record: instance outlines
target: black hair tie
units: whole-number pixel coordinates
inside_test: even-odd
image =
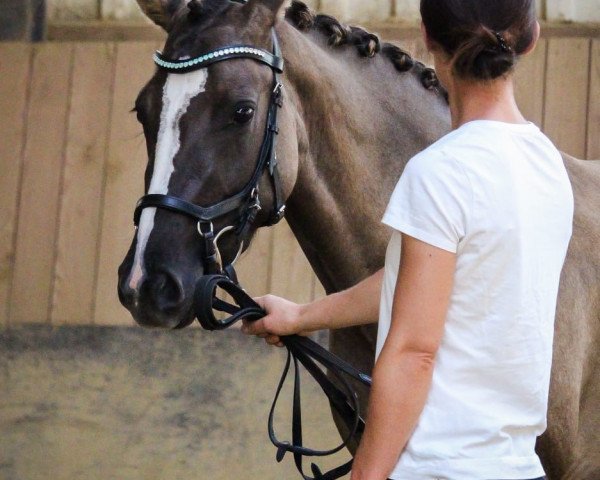
[[[497,40],[500,50],[505,53],[513,53],[513,49],[507,43],[504,37],[500,32],[495,31],[493,32]]]

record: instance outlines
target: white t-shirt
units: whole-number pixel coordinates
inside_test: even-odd
[[[560,153],[534,124],[510,124],[492,121],[473,121],[462,126],[410,160],[392,196],[382,221],[394,229],[387,251],[381,302],[377,349],[379,356],[389,330],[394,292],[400,260],[401,232],[458,255],[453,288],[442,342],[436,358],[431,389],[417,426],[390,477],[398,480],[445,479],[452,480],[527,479],[544,476],[544,471],[534,450],[536,438],[545,430],[556,302],[560,276],[572,230],[573,193]]]

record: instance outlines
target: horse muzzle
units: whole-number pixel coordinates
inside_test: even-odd
[[[175,274],[166,269],[161,269],[144,275],[137,281],[135,286],[130,285],[128,275],[119,275],[118,292],[120,301],[130,312],[137,323],[145,327],[164,328],[169,329],[182,328],[192,323],[194,319],[193,304],[193,288],[187,289],[183,281]]]

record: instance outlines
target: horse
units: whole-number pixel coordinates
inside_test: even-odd
[[[408,160],[451,130],[447,98],[434,73],[397,46],[379,41],[378,37],[361,28],[344,25],[331,16],[315,13],[297,0],[287,9],[281,0],[137,0],[146,15],[169,33],[161,56],[181,63],[230,45],[248,45],[272,52],[275,32],[286,64],[281,79],[285,91],[277,128],[277,189],[267,167],[258,177],[252,193],[255,209],[250,223],[245,226],[243,238],[232,227],[238,220],[236,211],[227,211],[209,224],[218,233],[221,264],[232,263],[241,250],[246,250],[256,230],[271,224],[272,213],[283,198],[288,206],[285,217],[328,295],[347,288],[381,268],[390,232],[379,222],[392,191]],[[272,68],[245,56],[211,64],[205,68],[178,75],[158,69],[138,95],[134,108],[145,133],[148,155],[145,182],[146,193],[173,196],[196,205],[212,206],[242,191],[253,174],[262,144],[273,90]],[[600,333],[600,251],[589,247],[600,243],[600,161],[582,161],[564,154],[564,161],[574,188],[575,206],[574,232],[562,274],[558,303],[547,432],[538,440],[537,449],[549,479],[600,479],[600,384],[598,380]],[[206,269],[202,259],[207,246],[201,241],[209,232],[197,231],[194,218],[162,208],[144,208],[139,215],[139,226],[119,271],[118,298],[142,327],[181,328],[194,321],[194,288]],[[368,373],[373,367],[376,332],[374,325],[330,332],[330,350]],[[362,399],[368,396],[363,386],[356,385]]]

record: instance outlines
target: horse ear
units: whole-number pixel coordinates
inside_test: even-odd
[[[283,6],[288,3],[288,0],[247,0],[245,8],[251,11],[255,9],[260,6],[269,10],[273,13],[273,19],[277,18],[278,15]]]
[[[156,24],[162,27],[164,30],[168,31],[172,20],[176,12],[186,4],[187,0],[137,0],[140,7],[146,16],[152,20]]]

